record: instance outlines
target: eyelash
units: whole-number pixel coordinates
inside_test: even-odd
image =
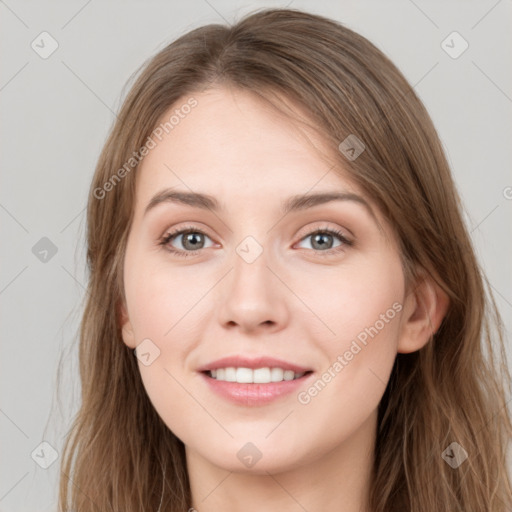
[[[185,228],[175,230],[164,235],[158,243],[171,253],[181,257],[186,257],[193,256],[200,252],[203,249],[199,249],[194,251],[185,251],[177,250],[168,246],[169,242],[174,238],[182,234],[197,233],[207,236],[203,231],[192,226],[189,226]],[[328,228],[323,229],[317,229],[304,236],[301,240],[315,235],[320,233],[324,234],[326,233],[338,237],[343,243],[338,247],[323,251],[315,250],[312,251],[318,252],[321,256],[329,256],[337,253],[345,249],[345,246],[353,246],[355,242],[348,240],[339,230]]]

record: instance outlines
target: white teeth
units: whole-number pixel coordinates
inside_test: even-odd
[[[267,383],[272,381],[271,376],[271,372],[270,368],[261,368],[253,370],[253,382],[256,383]]]
[[[281,368],[272,368],[271,371],[271,381],[274,382],[278,382],[283,380],[284,372]]]
[[[238,375],[236,369],[232,367],[229,367],[225,369],[225,380],[229,382],[235,382],[237,381]]]
[[[236,373],[236,377],[234,380],[239,383],[250,383],[254,382],[253,377],[254,379],[254,372],[252,369],[240,367],[235,370],[233,367],[233,369]],[[229,369],[226,369],[226,375],[228,370]]]
[[[292,380],[302,377],[305,372],[300,373],[296,373],[292,370],[284,370],[280,368],[270,368],[268,367],[253,369],[242,367],[237,368],[231,367],[210,370],[210,376],[215,379],[229,382],[248,383],[262,383],[278,382]]]

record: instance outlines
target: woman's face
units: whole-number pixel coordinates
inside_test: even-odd
[[[314,150],[289,119],[276,113],[262,100],[246,92],[217,89],[193,95],[198,105],[180,110],[179,121],[150,149],[137,172],[135,211],[124,264],[126,304],[122,315],[124,343],[137,350],[138,363],[147,394],[163,421],[187,446],[187,453],[230,471],[275,472],[303,465],[359,443],[367,444],[373,439],[377,407],[384,392],[393,365],[402,332],[402,306],[405,299],[404,280],[395,236],[370,199],[362,194],[341,168],[335,169]],[[249,368],[249,370],[219,370],[214,380],[204,368]],[[188,100],[187,96],[162,118],[163,123]],[[322,202],[321,194],[346,194],[339,199]],[[165,239],[166,235],[182,229],[191,232]],[[220,358],[242,358],[218,363]],[[320,147],[312,132],[305,132]],[[290,382],[303,371],[311,372]],[[208,201],[194,194],[208,195]],[[279,361],[257,360],[262,357]]]

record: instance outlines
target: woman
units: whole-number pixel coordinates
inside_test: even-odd
[[[505,458],[512,427],[504,402],[511,375],[496,361],[496,346],[504,354],[498,313],[491,296],[487,300],[481,274],[462,218],[460,202],[438,136],[422,104],[397,68],[368,40],[336,22],[297,10],[267,9],[246,17],[233,26],[208,25],[189,32],[158,53],[144,68],[127,97],[98,162],[88,203],[88,299],[82,322],[80,349],[82,404],[63,454],[60,510],[186,511],[238,510],[449,511],[505,511],[511,508],[511,488]]]

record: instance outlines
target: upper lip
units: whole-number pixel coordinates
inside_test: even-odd
[[[221,368],[234,367],[239,368],[241,367],[254,369],[268,367],[276,367],[281,368],[284,370],[293,370],[296,374],[313,370],[277,358],[266,356],[260,356],[251,358],[241,355],[235,355],[226,357],[216,360],[198,368],[198,371],[202,372]]]

